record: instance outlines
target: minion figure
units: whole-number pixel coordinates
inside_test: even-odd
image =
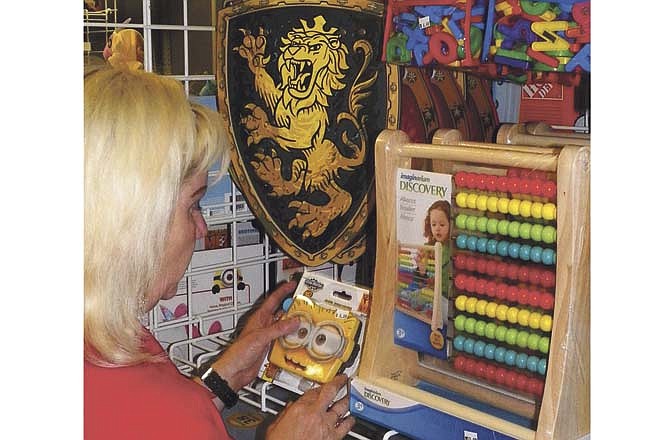
[[[350,314],[345,317],[340,317],[341,311],[320,306],[304,295],[296,295],[284,319],[299,317],[301,324],[295,332],[279,338],[274,344],[269,357],[269,362],[286,371],[320,383],[325,383],[330,381],[350,359],[357,345],[356,341],[361,324],[358,318]]]

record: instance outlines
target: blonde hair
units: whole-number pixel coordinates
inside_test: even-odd
[[[177,81],[139,70],[97,66],[85,73],[84,90],[84,143],[85,147],[84,318],[85,359],[102,366],[119,366],[159,360],[142,350],[143,328],[139,318],[143,313],[145,294],[158,276],[165,250],[165,242],[182,184],[191,176],[211,168],[217,161],[221,163],[218,179],[225,171],[229,161],[229,145],[225,143],[221,119],[216,112],[187,101],[183,87]]]

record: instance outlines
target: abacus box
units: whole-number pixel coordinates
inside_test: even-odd
[[[579,439],[590,432],[590,382],[589,183],[589,147],[572,145],[545,147],[463,142],[454,130],[438,130],[431,144],[411,143],[404,131],[384,130],[376,140],[377,256],[367,339],[376,343],[364,345],[358,376],[352,381],[350,407],[353,415],[380,424],[414,438],[476,439]],[[432,164],[432,171],[453,176],[451,234],[453,285],[449,286],[449,315],[447,319],[448,358],[443,359],[394,344],[393,314],[395,305],[396,280],[387,274],[397,272],[396,191],[394,183],[397,168],[410,168],[415,157]]]

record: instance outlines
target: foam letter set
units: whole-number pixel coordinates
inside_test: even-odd
[[[493,78],[522,82],[543,79],[574,85],[578,83],[581,72],[590,72],[590,1],[564,0],[533,1],[522,0],[393,0],[389,2],[386,19],[384,56],[387,63],[417,66],[433,65],[437,64],[470,71]]]

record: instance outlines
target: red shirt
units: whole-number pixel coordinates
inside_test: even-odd
[[[102,439],[230,439],[219,413],[212,401],[213,395],[202,386],[182,375],[171,361],[160,363],[144,363],[136,366],[112,368],[98,367],[84,360],[84,438],[89,440]],[[146,348],[152,353],[165,353],[154,336],[147,331]]]

